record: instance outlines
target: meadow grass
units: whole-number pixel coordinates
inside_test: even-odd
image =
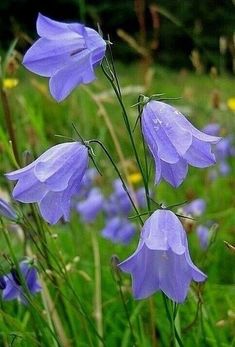
[[[117,255],[122,261],[135,250],[138,240],[138,234],[129,246],[113,244],[99,235],[105,220],[101,214],[93,224],[83,224],[77,213],[73,211],[70,223],[60,223],[51,227],[40,219],[30,225],[27,242],[21,243],[16,231],[9,231],[8,235],[14,256],[19,260],[26,255],[36,255],[43,289],[41,294],[37,294],[26,307],[16,301],[8,302],[1,301],[0,314],[0,346],[106,346],[110,347],[149,346],[169,346],[173,344],[170,327],[161,294],[157,293],[150,299],[135,301],[131,293],[131,280],[128,275],[118,273],[111,263],[112,256]],[[235,159],[230,157],[231,172],[228,176],[220,177],[213,181],[208,178],[210,170],[190,169],[187,179],[177,190],[164,183],[157,187],[151,186],[155,201],[170,205],[198,198],[206,199],[207,206],[206,211],[198,222],[212,221],[216,227],[214,241],[206,251],[200,248],[194,226],[188,236],[193,262],[209,276],[204,286],[193,284],[185,303],[180,305],[176,318],[176,325],[185,346],[193,347],[198,346],[235,347],[234,328],[235,324],[234,253],[224,242],[234,243],[235,221],[234,189],[235,185]],[[105,144],[121,171],[124,165],[129,173],[137,171],[127,135],[123,126],[121,113],[110,86],[100,73],[95,84],[77,88],[67,100],[59,105],[50,97],[45,79],[39,78],[20,68],[18,72],[19,85],[7,93],[15,127],[17,143],[23,166],[28,158],[34,158],[56,143],[69,141],[54,135],[77,139],[72,122],[86,140],[99,138]],[[235,134],[235,112],[227,108],[227,100],[234,96],[234,78],[229,76],[197,75],[188,71],[174,72],[156,65],[154,78],[150,80],[147,89],[140,77],[141,65],[126,66],[119,64],[117,68],[130,121],[134,125],[137,114],[137,107],[130,107],[137,102],[138,93],[163,93],[166,98],[181,98],[168,101],[181,110],[199,129],[211,122],[219,122],[225,134]],[[0,170],[0,190],[10,192],[12,187],[3,174],[16,169],[1,109],[0,148],[1,161]],[[95,160],[102,174],[97,183],[107,196],[111,191],[115,173],[100,148],[94,146]],[[13,258],[4,235],[10,223],[2,218],[1,231],[1,271],[9,267],[6,258]],[[107,126],[109,120],[121,146],[124,162],[120,164],[120,159]],[[35,211],[27,205],[20,206],[29,219]],[[142,153],[139,128],[134,133],[138,149]],[[96,335],[97,328],[103,336],[103,343]],[[31,234],[36,229],[39,233],[33,238]],[[14,208],[19,209],[19,204],[12,202]],[[218,99],[218,109],[214,106]],[[101,283],[96,279],[101,275]],[[168,302],[169,310],[172,303]]]

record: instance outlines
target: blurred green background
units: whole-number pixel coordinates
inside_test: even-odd
[[[25,34],[32,38],[36,37],[35,23],[38,12],[58,20],[79,21],[95,26],[99,23],[104,33],[109,34],[114,42],[118,43],[115,47],[115,56],[126,62],[138,58],[138,53],[126,45],[117,33],[120,28],[137,40],[138,45],[143,46],[147,45],[154,59],[160,63],[176,69],[180,67],[192,68],[192,61],[195,57],[195,51],[199,56],[206,71],[215,65],[217,69],[223,68],[229,71],[234,71],[234,60],[235,50],[234,46],[235,18],[235,5],[234,0],[181,1],[163,0],[154,1],[140,0],[115,1],[109,0],[54,0],[48,1],[32,0],[1,0],[0,5],[0,47],[3,49],[8,47],[10,41],[16,36],[20,38],[21,47],[25,52]]]

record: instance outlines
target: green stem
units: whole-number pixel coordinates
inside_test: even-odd
[[[112,55],[110,48],[111,57],[112,69],[112,75],[110,76],[107,72],[102,64],[101,65],[103,71],[105,75],[111,84],[122,110],[122,114],[125,125],[131,142],[131,144],[138,167],[142,176],[143,181],[145,190],[148,209],[149,211],[150,209],[149,190],[148,185],[148,181],[146,177],[143,169],[141,163],[135,143],[132,130],[130,124],[126,109],[122,98],[121,91],[118,79],[116,73]],[[111,68],[108,64],[109,69]]]
[[[16,161],[19,166],[20,164],[20,159],[17,144],[15,131],[14,130],[13,121],[12,117],[8,100],[7,95],[4,89],[1,89],[0,93],[2,102],[3,110],[4,115],[7,129],[8,133],[10,139],[12,144],[12,148],[14,155]]]
[[[129,192],[124,180],[123,179],[121,174],[117,166],[106,148],[101,141],[97,140],[89,140],[88,143],[95,143],[99,144],[112,164],[114,168],[122,183],[123,187],[127,194],[134,209],[139,219],[141,225],[143,226],[143,221],[135,204]]]
[[[100,255],[99,244],[97,238],[96,231],[91,229],[90,234],[91,232],[91,237],[93,252],[94,259],[95,277],[94,299],[94,315],[96,320],[97,326],[97,331],[102,338],[103,338],[103,323],[102,302],[102,298],[101,277],[101,266]],[[98,346],[101,347],[103,346],[103,342],[100,340],[98,340]]]

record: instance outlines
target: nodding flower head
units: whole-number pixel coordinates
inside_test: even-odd
[[[200,168],[205,168],[215,163],[215,157],[211,150],[211,144],[217,143],[221,138],[205,134],[197,129],[178,111],[174,107],[159,101],[152,100],[144,105],[141,119],[142,133],[150,151],[155,161],[156,170],[155,179],[156,184],[163,179],[175,187],[178,187],[186,177],[188,169],[188,164]]]
[[[186,298],[191,280],[198,282],[204,281],[206,277],[192,262],[189,252],[186,234],[181,223],[174,213],[169,210],[157,210],[147,219],[143,227],[137,249],[129,258],[119,264],[119,267],[125,272],[131,273],[133,293],[136,299],[143,299],[160,290],[164,292],[169,298],[178,303],[183,302]]]
[[[37,32],[40,37],[25,54],[23,61],[23,65],[28,69],[36,74],[50,78],[49,85],[52,96],[58,101],[64,100],[71,92],[75,87],[81,84],[87,84],[91,82],[95,79],[94,68],[100,64],[105,54],[106,47],[106,43],[97,31],[78,23],[64,23],[56,21],[39,14],[37,20]]]
[[[21,169],[5,174],[9,180],[18,180],[13,192],[14,199],[24,203],[38,203],[39,209],[43,217],[48,223],[55,224],[62,216],[66,221],[69,220],[71,198],[79,192],[82,179],[88,166],[88,150],[86,146],[78,142],[71,142],[56,145],[50,148],[32,163]]]

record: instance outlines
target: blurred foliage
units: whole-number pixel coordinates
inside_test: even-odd
[[[132,37],[137,40],[137,44],[149,47],[153,54],[153,59],[174,68],[195,66],[195,58],[201,61],[201,65],[207,70],[213,66],[221,69],[221,60],[225,69],[234,70],[235,51],[234,42],[235,5],[233,0],[214,1],[208,0],[199,2],[195,0],[190,1],[152,0],[128,0],[124,2],[116,2],[109,0],[55,0],[47,1],[33,0],[1,0],[0,5],[1,20],[0,25],[0,48],[6,49],[14,36],[23,37],[25,40],[20,40],[22,53],[24,52],[27,39],[36,37],[35,23],[38,11],[57,20],[82,21],[89,25],[96,26],[98,21],[105,34],[110,33],[112,41],[118,44],[114,55],[127,62],[138,57],[137,53],[117,36],[117,30],[122,29]],[[226,47],[221,56],[220,38],[225,39]]]

